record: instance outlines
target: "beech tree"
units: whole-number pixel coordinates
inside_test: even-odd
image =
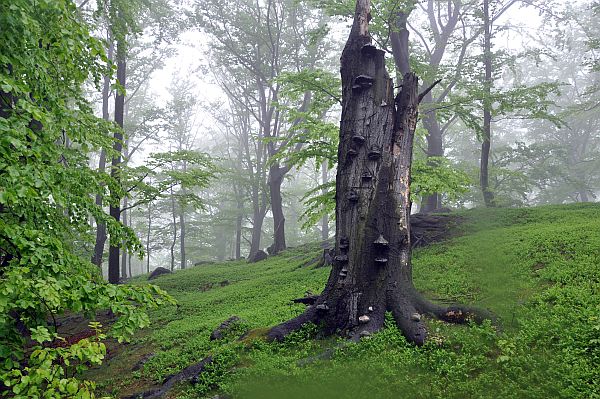
[[[272,339],[281,339],[308,321],[322,325],[325,333],[332,334],[340,331],[356,339],[370,334],[383,326],[386,311],[391,311],[397,324],[409,341],[422,345],[428,335],[421,315],[430,314],[448,321],[463,322],[471,318],[480,318],[484,313],[464,307],[444,307],[428,302],[417,291],[412,283],[410,225],[410,175],[414,135],[418,114],[418,104],[431,87],[418,95],[418,78],[414,73],[405,72],[400,90],[394,97],[394,85],[388,74],[383,51],[373,46],[368,27],[371,17],[369,0],[358,0],[350,35],[341,56],[342,106],[336,187],[336,232],[334,265],[325,288],[314,304],[299,316],[271,329],[268,335]],[[400,44],[408,55],[408,39],[406,34]]]
[[[80,250],[80,244],[91,240],[90,218],[105,223],[110,234],[125,242],[131,252],[139,252],[141,246],[134,234],[105,213],[95,202],[95,195],[104,193],[107,185],[117,184],[110,177],[89,167],[89,153],[111,145],[108,124],[95,116],[82,88],[91,81],[99,91],[103,76],[109,73],[102,43],[89,35],[91,27],[81,17],[73,2],[68,0],[34,3],[28,0],[0,1],[0,163],[0,354],[0,389],[3,395],[33,398],[93,397],[94,383],[79,379],[79,372],[92,365],[99,365],[106,354],[105,336],[99,323],[93,322],[94,336],[72,343],[65,339],[55,320],[57,315],[81,313],[91,322],[98,311],[110,311],[116,316],[107,333],[120,340],[131,336],[135,328],[147,327],[149,320],[146,310],[171,299],[155,286],[108,285],[104,282],[98,270]]]
[[[248,118],[249,137],[244,136],[241,146],[249,149],[245,161],[252,161],[248,172],[253,174],[252,198],[254,211],[252,243],[250,253],[251,258],[260,248],[260,235],[264,218],[270,206],[273,217],[273,244],[269,247],[272,254],[285,249],[285,219],[281,187],[285,177],[292,167],[286,161],[275,161],[276,157],[294,135],[289,122],[277,104],[281,102],[280,87],[277,78],[281,73],[314,68],[323,54],[319,39],[323,29],[322,16],[299,2],[287,0],[270,0],[263,3],[246,0],[229,4],[214,0],[199,2],[196,11],[197,25],[212,37],[211,45],[213,69],[219,84],[235,105],[234,113],[246,113]],[[306,109],[312,100],[308,92],[294,108],[301,110]],[[262,186],[267,186],[267,204],[263,200]]]

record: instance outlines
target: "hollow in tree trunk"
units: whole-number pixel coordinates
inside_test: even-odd
[[[342,333],[354,338],[370,334],[383,326],[386,311],[391,311],[397,324],[409,341],[421,345],[428,334],[421,314],[431,314],[446,320],[461,322],[477,315],[472,310],[458,307],[442,307],[426,301],[416,290],[412,282],[409,202],[410,172],[414,135],[420,97],[417,93],[419,79],[412,73],[405,73],[399,94],[394,97],[393,84],[385,68],[384,52],[372,46],[368,29],[370,0],[357,0],[353,26],[341,58],[342,93],[343,97],[336,188],[336,233],[334,265],[325,288],[315,303],[299,316],[271,329],[268,336],[272,339],[281,339],[307,322],[314,322],[322,326],[325,334]]]

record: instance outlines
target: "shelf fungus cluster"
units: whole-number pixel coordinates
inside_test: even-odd
[[[389,246],[389,242],[388,242],[381,233],[379,236],[373,243],[376,255],[374,260],[376,264],[385,265],[388,261]]]
[[[374,78],[370,76],[366,75],[358,75],[354,80],[354,82],[352,86],[352,90],[356,91],[360,91],[372,87],[374,82]]]
[[[338,264],[342,266],[342,268],[339,273],[340,277],[346,277],[348,274],[347,264],[348,262],[348,257],[347,252],[349,248],[349,240],[345,237],[340,238],[338,247],[341,253],[334,257],[334,261]]]
[[[377,159],[381,158],[381,150],[377,148],[374,147],[370,149],[368,153],[368,159],[371,160],[379,160]]]
[[[361,54],[366,56],[369,57],[375,57],[379,55],[380,54],[384,54],[383,50],[379,49],[375,46],[372,44],[368,43],[364,45],[363,45],[361,49]]]

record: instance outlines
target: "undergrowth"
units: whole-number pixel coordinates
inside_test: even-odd
[[[415,251],[413,264],[415,285],[430,297],[440,301],[469,303],[490,309],[498,316],[498,325],[489,324],[457,326],[429,320],[430,339],[422,348],[408,344],[390,319],[383,330],[355,344],[333,337],[319,337],[317,326],[309,325],[288,337],[282,344],[263,341],[266,328],[299,314],[304,308],[289,301],[308,292],[317,293],[324,287],[329,268],[301,267],[320,252],[318,246],[296,248],[257,264],[230,262],[201,266],[157,279],[156,283],[176,298],[179,305],[154,312],[152,328],[91,374],[106,393],[118,396],[138,392],[160,383],[168,376],[210,355],[214,360],[195,384],[183,383],[176,387],[174,398],[194,398],[211,397],[220,392],[241,398],[499,398],[600,398],[600,291],[600,207],[596,205],[571,205],[520,209],[466,211],[460,235],[450,241]],[[210,331],[233,314],[245,320],[236,327],[236,333],[215,341],[209,341]],[[140,354],[155,353],[139,371],[130,371]],[[236,337],[248,330],[250,335],[240,341]]]

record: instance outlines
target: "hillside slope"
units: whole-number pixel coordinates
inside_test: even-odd
[[[201,398],[224,394],[242,398],[344,398],[348,397],[395,398],[600,398],[600,216],[600,206],[591,204],[518,209],[472,210],[463,213],[465,221],[458,236],[446,242],[419,249],[414,254],[414,278],[416,286],[430,297],[440,301],[469,303],[490,309],[498,316],[499,324],[459,326],[430,321],[431,340],[422,348],[408,345],[392,323],[382,331],[356,344],[350,344],[340,339],[315,337],[315,327],[308,326],[281,344],[264,342],[260,337],[265,328],[286,320],[302,311],[303,306],[289,302],[309,291],[316,294],[323,288],[329,272],[328,268],[313,269],[302,265],[319,254],[318,246],[297,248],[259,263],[231,262],[201,266],[159,278],[155,282],[178,300],[178,306],[161,309],[153,314],[152,326],[139,334],[133,342],[113,349],[111,359],[87,376],[98,381],[99,391],[119,397],[135,394],[159,385],[168,376],[210,355],[214,360],[193,384],[181,383],[167,396],[173,398]],[[245,321],[236,327],[236,333],[252,329],[249,337],[239,342],[235,333],[220,340],[209,341],[211,330],[233,314]],[[141,367],[139,359],[148,359]]]

